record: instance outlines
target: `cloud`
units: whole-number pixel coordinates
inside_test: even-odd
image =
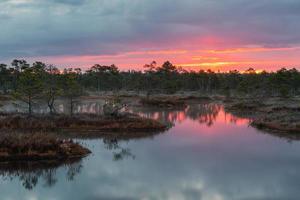
[[[211,0],[126,0],[51,0],[47,1],[37,0],[5,0],[0,3],[1,8],[0,13],[0,60],[5,60],[20,56],[25,57],[68,55],[72,56],[86,55],[117,54],[135,51],[148,51],[170,49],[218,49],[239,48],[251,46],[270,48],[292,47],[300,44],[300,28],[298,24],[300,20],[300,2],[296,0],[255,0],[251,1],[245,0],[229,0],[225,1]]]
[[[58,3],[64,4],[77,5],[81,5],[85,3],[87,1],[85,0],[49,0],[49,2]]]

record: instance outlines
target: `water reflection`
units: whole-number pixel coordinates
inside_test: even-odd
[[[115,161],[119,161],[121,160],[130,158],[135,159],[135,155],[131,153],[131,149],[130,148],[126,148],[122,147],[119,143],[120,143],[117,139],[105,138],[104,137],[103,142],[104,144],[106,149],[110,151],[112,151],[113,155],[113,160]]]
[[[133,112],[137,113],[145,117],[155,119],[161,121],[165,123],[182,123],[187,120],[191,120],[197,122],[197,123],[206,125],[208,127],[213,126],[217,118],[224,120],[228,123],[239,124],[246,124],[250,121],[246,118],[243,118],[235,116],[229,113],[225,112],[223,104],[209,103],[200,103],[198,104],[194,103],[189,105],[185,108],[180,110],[169,110],[171,109],[163,110],[156,110],[152,108],[151,109],[147,108],[132,108]]]
[[[224,111],[224,108],[222,104],[210,103],[193,103],[184,108],[168,109],[143,107],[139,107],[129,106],[126,110],[130,112],[137,113],[142,116],[149,118],[155,119],[167,124],[181,123],[187,120],[197,121],[198,123],[207,125],[208,127],[213,125],[217,118],[217,116],[223,115],[226,120],[231,123],[246,123],[250,121],[245,118],[238,117]],[[98,99],[97,101],[85,100],[78,102],[74,105],[74,113],[82,113],[103,114],[103,107],[105,100]],[[10,103],[12,104],[7,104],[0,109],[11,112],[16,111],[20,112],[26,110],[26,109],[19,104]],[[56,102],[55,110],[60,113],[69,113],[69,107],[65,101],[59,101]],[[41,104],[35,106],[35,113],[47,113],[49,109]]]
[[[199,122],[201,124],[205,124],[208,126],[212,126],[214,122],[215,120],[216,122],[216,118],[221,109],[221,105],[215,104],[193,104],[195,105],[190,105],[186,112],[186,114],[189,118]]]
[[[8,180],[13,181],[11,180],[17,179],[21,182],[23,187],[28,190],[31,190],[39,184],[39,183],[43,185],[43,187],[47,187],[51,188],[56,184],[61,177],[58,177],[57,172],[58,169],[65,171],[65,176],[66,180],[70,181],[74,181],[76,175],[81,172],[83,166],[80,160],[71,160],[64,163],[54,162],[56,161],[50,162],[40,162],[42,161],[36,162],[14,162],[0,163],[0,176],[4,181]]]
[[[299,172],[300,162],[300,144],[297,140],[291,143],[269,134],[264,134],[248,125],[248,119],[240,118],[225,112],[221,104],[192,104],[184,110],[156,110],[144,108],[136,108],[132,110],[145,116],[173,123],[174,127],[163,134],[150,138],[145,138],[137,140],[122,141],[111,138],[86,140],[84,143],[94,152],[83,164],[85,168],[76,166],[71,170],[59,168],[52,170],[47,169],[42,173],[37,170],[32,170],[25,176],[19,176],[22,172],[12,173],[17,181],[0,181],[0,199],[6,199],[19,200],[21,196],[25,199],[89,199],[93,200],[106,199],[184,200],[229,200],[298,199],[299,195],[300,176]],[[19,179],[25,185],[32,185],[35,189],[24,191],[20,190]],[[36,183],[36,178],[32,178],[31,173],[40,174]],[[87,110],[97,108],[94,106],[87,106],[82,110]],[[2,171],[7,178],[7,169]]]

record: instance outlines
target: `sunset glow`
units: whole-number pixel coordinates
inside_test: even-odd
[[[291,68],[296,68],[300,66],[300,47],[292,47],[290,48],[241,48],[233,49],[211,50],[189,50],[183,49],[148,51],[143,51],[127,52],[118,54],[70,56],[57,56],[35,57],[30,58],[30,60],[45,60],[50,63],[53,63],[59,66],[68,67],[80,66],[81,67],[87,68],[97,63],[109,65],[114,64],[118,65],[123,70],[127,70],[131,69],[138,70],[142,70],[144,65],[153,61],[156,61],[160,64],[167,60],[168,60],[179,66],[192,70],[205,70],[210,69],[216,71],[227,71],[236,69],[240,71],[243,71],[251,67],[257,69],[264,69],[268,71],[274,71],[282,67]]]

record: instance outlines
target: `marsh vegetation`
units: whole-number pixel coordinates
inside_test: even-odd
[[[282,69],[275,72],[264,72],[258,73],[251,68],[243,73],[232,71],[225,73],[216,73],[210,70],[206,71],[187,71],[168,62],[160,66],[153,62],[144,66],[145,71],[120,71],[115,65],[105,66],[97,64],[85,71],[79,68],[68,68],[61,70],[54,66],[39,62],[30,64],[23,60],[14,60],[10,65],[0,64],[0,74],[1,106],[13,101],[15,105],[21,104],[26,108],[20,113],[0,113],[0,126],[1,132],[21,131],[34,133],[38,131],[59,133],[68,132],[69,137],[76,132],[75,136],[86,137],[127,138],[136,138],[150,136],[157,132],[165,131],[170,125],[161,120],[146,118],[131,112],[136,107],[158,109],[183,110],[193,115],[195,107],[189,103],[202,102],[223,102],[227,110],[238,115],[246,116],[252,119],[251,125],[260,128],[264,128],[290,132],[299,132],[299,120],[298,108],[291,108],[290,105],[298,105],[298,99],[292,104],[288,103],[299,94],[300,82],[300,73],[295,69],[288,70]],[[78,113],[77,106],[85,97],[97,102],[101,97],[105,102],[101,105],[102,114],[88,114]],[[60,113],[57,108],[58,101],[64,101],[69,112]],[[42,114],[34,113],[36,105],[43,105],[47,106],[47,112]],[[12,137],[16,137],[16,143],[21,143],[24,138],[11,135],[9,139],[3,140],[2,146],[5,147],[5,142],[12,141]],[[267,104],[272,99],[280,99],[280,105],[275,102]],[[51,145],[57,149],[58,145],[53,142],[46,145]],[[45,139],[45,143],[55,140]],[[26,143],[31,150],[30,143]],[[14,145],[13,142],[6,145]]]
[[[76,158],[81,158],[89,154],[91,152],[77,143],[76,143],[71,140],[62,140],[43,134],[14,134],[2,134],[0,137],[0,162],[9,161],[37,161],[41,160],[44,161],[50,160],[63,161]]]
[[[300,99],[297,97],[287,99],[285,98],[266,98],[254,100],[249,98],[245,99],[233,100],[224,104],[227,111],[232,113],[238,116],[247,117],[251,119],[250,125],[263,130],[268,131],[275,132],[283,134],[300,134]]]

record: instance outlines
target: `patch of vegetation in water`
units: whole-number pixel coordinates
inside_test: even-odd
[[[251,125],[260,129],[271,130],[289,133],[300,133],[300,113],[297,111],[285,110],[281,108],[280,110],[272,111],[263,115],[260,117],[254,119],[251,123]]]
[[[77,143],[76,143],[71,140],[62,140],[55,137],[44,134],[14,134],[5,134],[0,136],[0,162],[13,161],[28,161],[51,160],[64,160],[83,157],[91,153],[88,149],[83,147]]]
[[[23,114],[3,114],[0,118],[0,129],[5,130],[34,130],[53,131],[60,130],[71,131],[69,130],[86,131],[90,130],[93,131],[110,131],[114,132],[125,131],[163,131],[167,129],[167,126],[155,120],[151,119],[143,118],[136,115],[130,114],[125,116],[115,117],[107,117],[99,115],[87,114],[80,114],[71,116],[67,115],[34,115],[30,116]]]

